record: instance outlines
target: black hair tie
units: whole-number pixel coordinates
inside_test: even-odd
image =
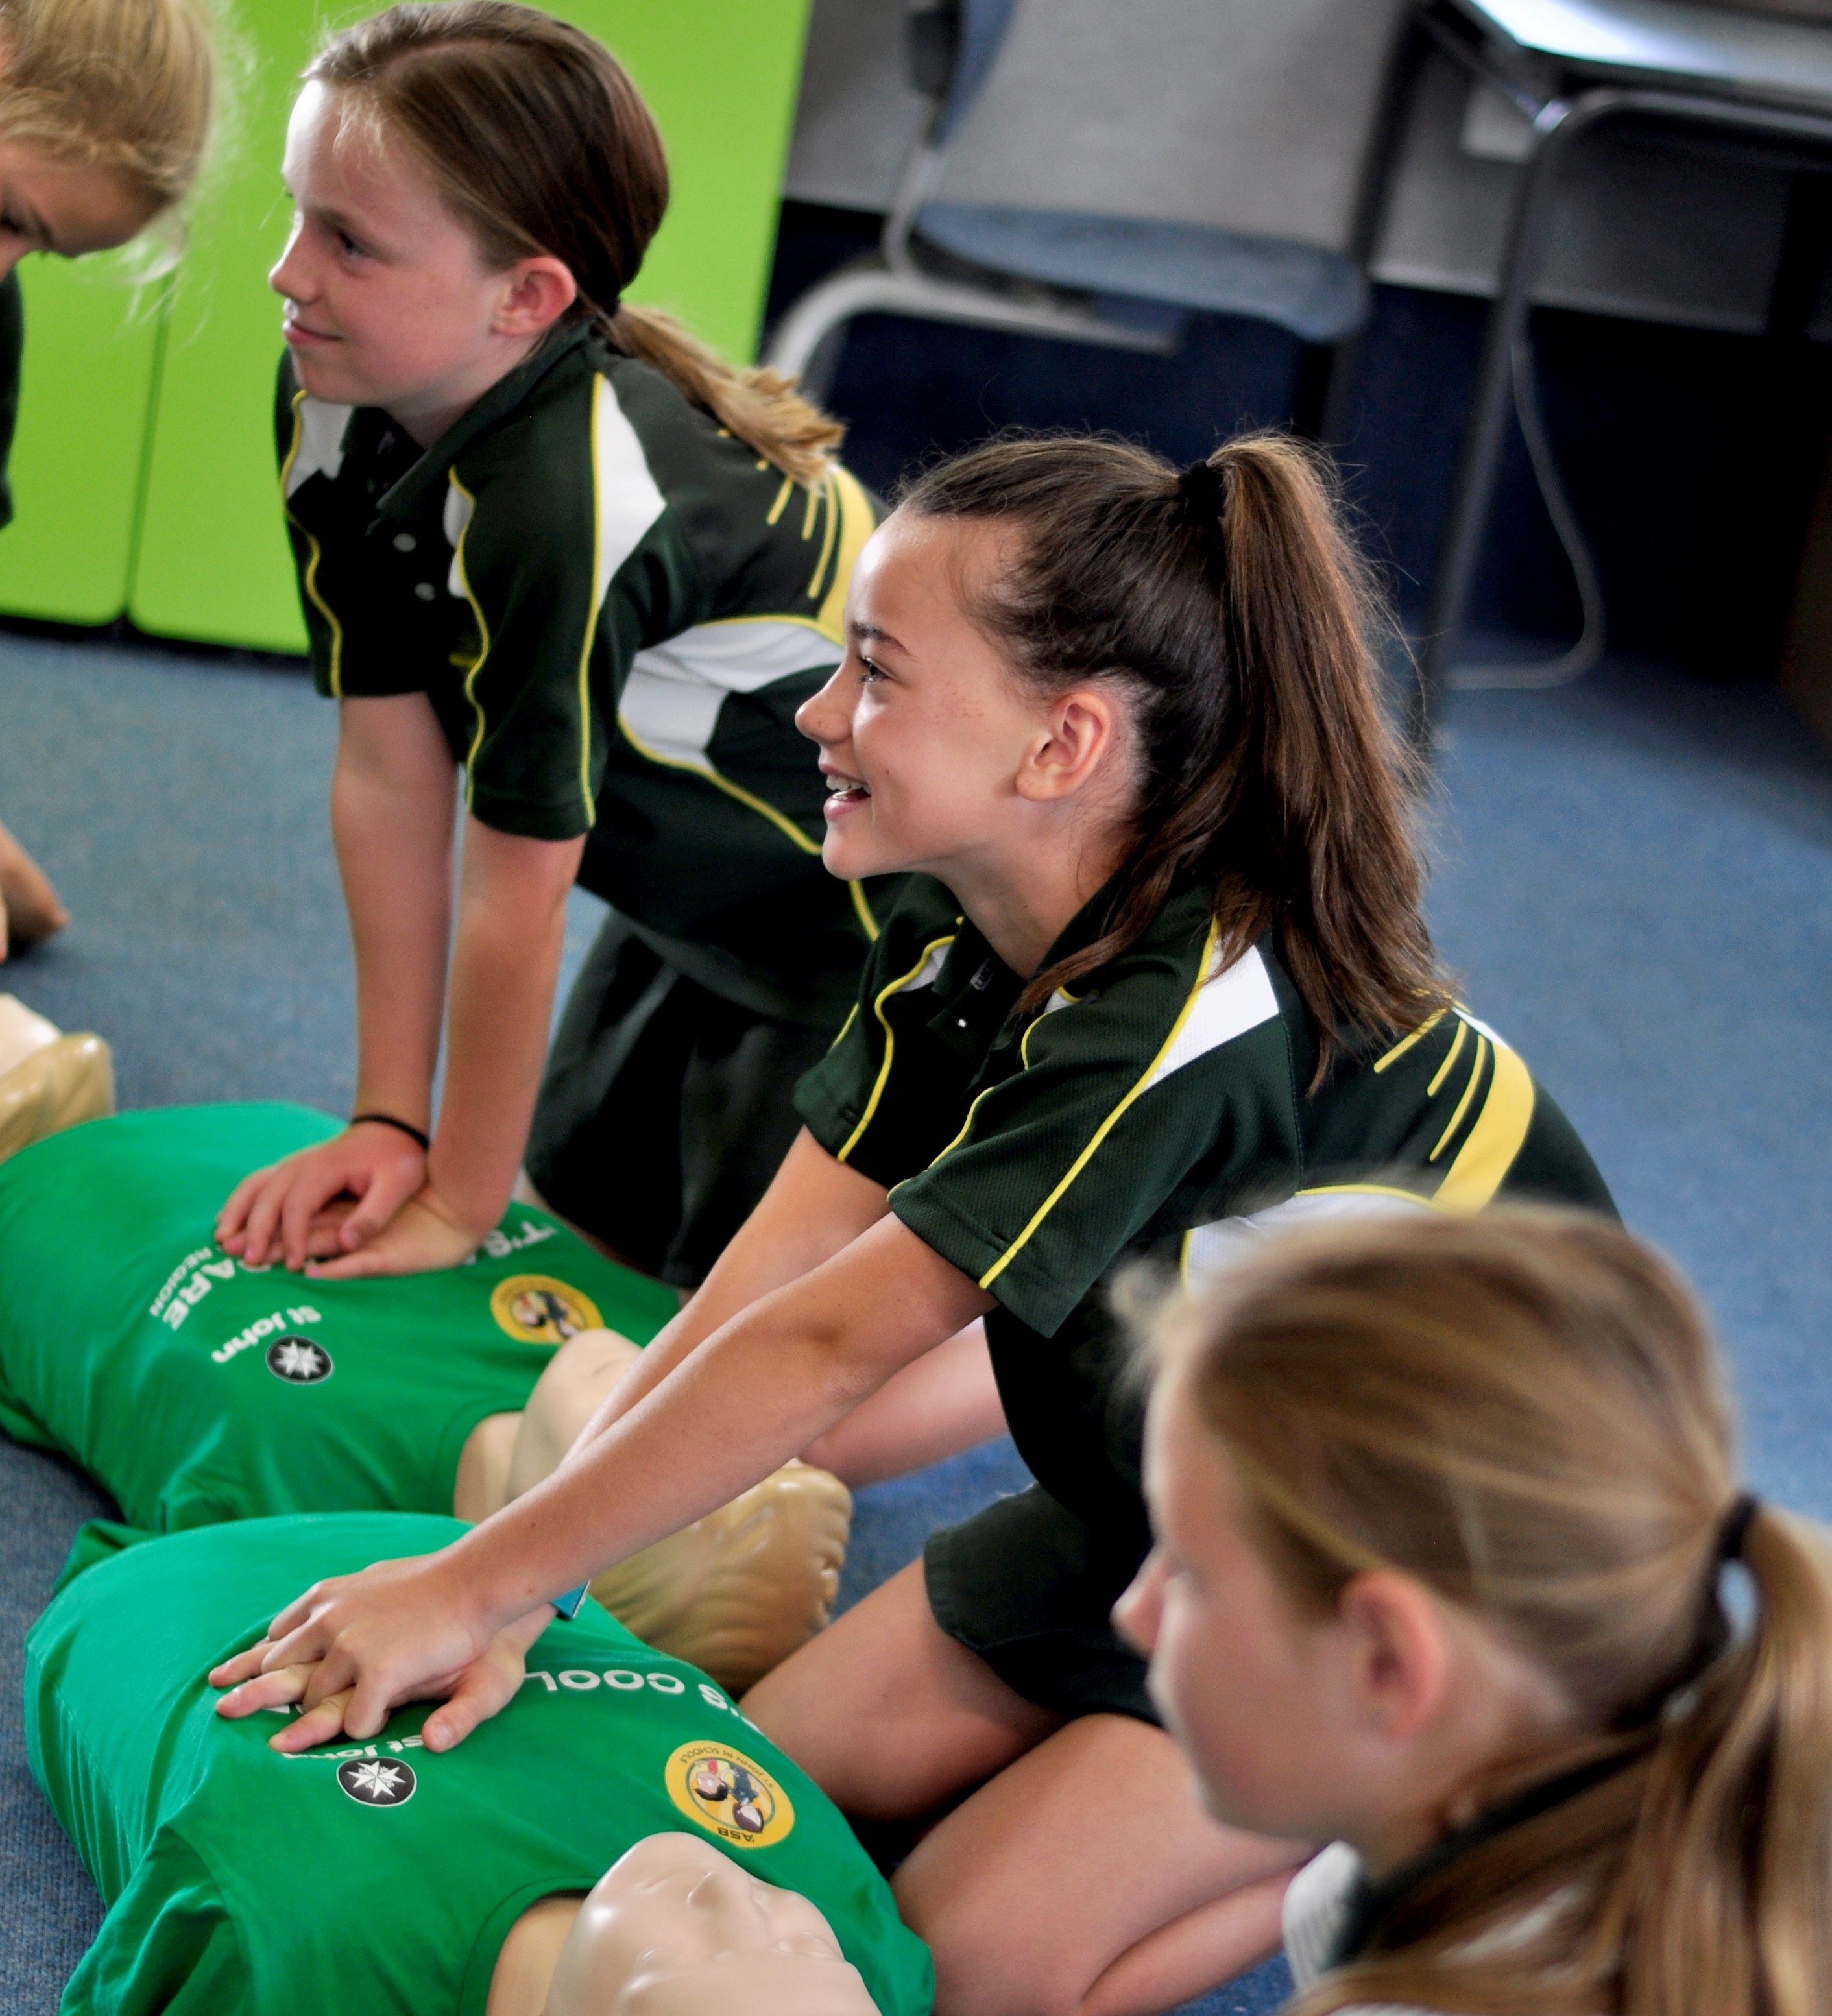
[[[1197,459],[1181,471],[1177,480],[1182,501],[1194,514],[1208,522],[1219,520],[1226,505],[1228,486],[1227,472],[1207,459]]]
[[[1717,1559],[1721,1564],[1741,1561],[1750,1525],[1762,1507],[1762,1500],[1755,1495],[1746,1491],[1739,1494],[1720,1522],[1716,1552]]]

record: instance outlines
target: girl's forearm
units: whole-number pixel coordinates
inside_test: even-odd
[[[606,1399],[581,1432],[569,1462],[655,1388],[691,1351],[748,1308],[829,1261],[885,1215],[887,1208],[884,1188],[837,1161],[804,1129],[799,1133],[768,1190],[684,1309],[646,1348],[638,1363]]]
[[[467,821],[449,995],[446,1075],[441,1112],[428,1166],[430,1179],[448,1206],[479,1237],[495,1224],[508,1201],[523,1154],[541,1077],[565,927],[565,902],[575,875],[583,841],[547,842],[503,834]]]
[[[709,1513],[789,1460],[903,1366],[954,1333],[988,1306],[992,1298],[893,1219],[887,1218],[811,1275],[764,1298],[683,1356],[652,1388],[548,1479],[455,1543],[450,1558],[472,1601],[498,1627]]]
[[[350,920],[357,980],[358,1056],[357,1111],[383,1111],[423,1129],[429,1125],[432,1082],[438,1047],[449,931],[455,770],[430,710],[422,696],[345,702],[331,800],[333,832]]]

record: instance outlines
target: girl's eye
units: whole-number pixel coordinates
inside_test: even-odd
[[[345,253],[355,256],[362,256],[365,249],[346,232],[340,232],[337,235],[340,249]]]
[[[23,236],[27,235],[23,225],[8,211],[0,210],[0,235]]]
[[[867,684],[875,682],[885,676],[881,668],[871,660],[862,654],[860,660],[863,670],[862,682]]]

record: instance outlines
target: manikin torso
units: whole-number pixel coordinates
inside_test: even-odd
[[[671,1832],[650,1836],[629,1849],[587,1896],[549,1897],[521,1916],[504,1942],[493,1976],[486,2016],[878,2016],[859,1974],[844,1960],[824,1916],[806,1897],[758,1881],[704,1838]]]

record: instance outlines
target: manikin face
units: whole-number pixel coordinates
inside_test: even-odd
[[[650,1837],[629,1850],[590,1892],[567,1940],[548,1993],[545,2016],[877,2016],[857,1970],[844,1960],[825,1918],[807,1898],[760,1881],[702,1838],[669,1832]]]
[[[825,687],[798,711],[797,725],[820,745],[819,765],[830,785],[823,860],[830,873],[846,878],[920,869],[958,887],[957,876],[996,841],[1014,805],[1013,780],[1042,729],[1048,710],[1022,689],[992,643],[969,620],[962,587],[999,562],[1004,531],[983,521],[941,520],[896,512],[873,535],[855,564],[848,603],[848,655]]]
[[[313,82],[301,91],[290,122],[283,172],[296,208],[292,233],[268,283],[286,301],[282,329],[301,383],[314,396],[331,402],[382,407],[424,445],[525,356],[575,291],[565,268],[553,260],[533,260],[497,272],[487,267],[474,234],[444,203],[428,168],[407,147],[361,124],[347,128],[337,95]],[[566,297],[557,303],[530,297],[528,272],[539,268]]]
[[[69,258],[120,246],[139,235],[155,214],[153,207],[130,191],[111,171],[94,164],[57,161],[28,146],[0,141],[0,278],[5,277],[29,251],[49,251]]]

